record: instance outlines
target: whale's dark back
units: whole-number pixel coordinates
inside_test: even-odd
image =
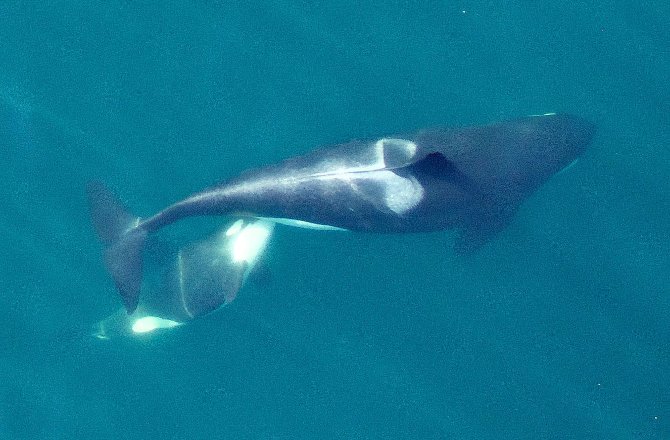
[[[429,129],[415,133],[346,143],[327,147],[269,166],[250,171],[217,187],[213,191],[232,193],[229,188],[238,188],[236,197],[230,197],[217,206],[259,216],[295,219],[352,230],[372,232],[419,232],[454,228],[468,232],[490,233],[502,228],[523,201],[552,176],[578,158],[590,142],[594,132],[594,126],[580,117],[562,114],[527,117],[483,126]],[[411,209],[398,213],[386,206],[389,196],[403,198],[408,187],[390,187],[374,172],[350,172],[359,177],[353,185],[348,179],[321,179],[322,172],[334,169],[368,169],[378,158],[380,141],[383,145],[384,169],[406,179],[416,179],[422,188],[422,196]],[[403,149],[408,143],[415,144],[415,149]],[[392,150],[395,144],[401,145],[400,151]]]
[[[439,152],[462,174],[466,176],[480,188],[481,192],[492,198],[507,202],[520,201],[530,194],[551,177],[577,159],[584,151],[591,141],[595,131],[595,126],[582,118],[564,114],[551,115],[523,118],[491,125],[457,129],[429,130],[420,133],[414,138],[420,148],[427,153]]]
[[[447,173],[452,173],[456,170],[460,179],[468,183],[468,191],[471,195],[460,226],[461,237],[457,246],[464,252],[478,247],[492,235],[504,227],[522,202],[555,174],[571,164],[584,152],[594,136],[595,126],[582,118],[565,114],[556,114],[523,118],[490,125],[455,129],[443,129],[427,130],[419,133],[413,138],[425,156],[439,152],[450,165]]]

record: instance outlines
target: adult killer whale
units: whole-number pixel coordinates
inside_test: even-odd
[[[575,161],[591,141],[595,130],[594,125],[579,117],[566,114],[545,114],[486,125],[461,128],[432,128],[411,134],[390,136],[364,141],[357,140],[324,148],[265,167],[245,172],[239,176],[196,193],[145,219],[130,214],[115,196],[100,183],[89,184],[88,193],[94,227],[105,246],[105,261],[129,314],[137,307],[142,279],[142,251],[147,235],[184,218],[194,216],[227,215],[269,218],[278,222],[322,228],[387,233],[403,233],[455,229],[460,232],[456,242],[457,251],[465,252],[477,248],[504,227],[522,202],[553,175]]]

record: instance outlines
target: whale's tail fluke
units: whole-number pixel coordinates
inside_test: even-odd
[[[139,300],[142,277],[142,256],[147,232],[138,226],[140,218],[129,213],[122,203],[103,183],[97,181],[88,183],[87,188],[91,218],[95,229],[99,237],[105,246],[104,255],[105,264],[115,283],[127,311],[130,315],[136,308]]]

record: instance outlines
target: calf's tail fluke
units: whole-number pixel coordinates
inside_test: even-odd
[[[92,223],[99,237],[105,246],[104,257],[106,267],[112,277],[121,296],[124,306],[129,314],[135,310],[138,304],[142,279],[142,256],[147,234],[145,230],[138,226],[140,218],[131,214],[117,197],[102,182],[90,182],[87,186],[87,190]]]

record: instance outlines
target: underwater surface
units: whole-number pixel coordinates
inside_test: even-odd
[[[2,1],[0,8],[0,177],[2,183],[0,333],[0,439],[302,439],[670,439],[670,123],[670,7],[668,2],[456,1],[325,2],[305,0],[256,2],[42,2]],[[90,223],[84,185],[94,178],[108,183],[138,215],[148,216],[192,192],[242,172],[327,144],[439,125],[472,125],[554,111],[571,112],[593,121],[599,129],[591,146],[575,166],[553,178],[521,206],[511,224],[478,252],[464,257],[453,252],[453,232],[399,235],[314,231],[278,226],[261,262],[262,276],[250,278],[232,304],[193,323],[153,334],[103,340],[92,337],[90,327],[122,306],[103,264],[100,245]],[[164,232],[168,240],[198,240],[227,221],[209,218],[184,221]]]

